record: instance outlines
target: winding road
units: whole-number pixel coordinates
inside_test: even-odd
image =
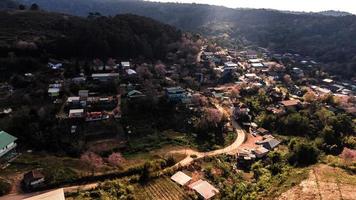
[[[176,164],[175,166],[187,166],[191,164],[195,159],[197,159],[205,157],[214,156],[224,154],[232,154],[236,152],[237,152],[238,148],[244,143],[247,137],[246,133],[240,126],[227,112],[224,108],[217,104],[215,104],[215,107],[223,113],[227,114],[227,116],[230,116],[231,121],[232,125],[235,129],[237,136],[234,142],[230,145],[222,149],[220,149],[208,152],[199,152],[191,149],[187,149],[177,150],[169,152],[169,153],[174,154],[185,154],[186,156],[184,159],[177,163]],[[194,158],[191,157],[193,156]]]

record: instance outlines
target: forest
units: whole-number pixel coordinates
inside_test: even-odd
[[[3,41],[0,45],[0,56],[8,56],[6,52],[13,52],[17,55],[54,55],[60,58],[83,58],[108,57],[129,58],[142,56],[149,59],[164,59],[166,55],[172,47],[172,43],[177,42],[181,37],[181,32],[171,26],[160,23],[151,19],[134,15],[101,16],[100,14],[94,13],[85,18],[78,17],[36,10],[27,11],[0,12],[0,31]]]

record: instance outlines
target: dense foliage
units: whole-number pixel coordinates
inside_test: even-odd
[[[0,196],[2,196],[9,193],[11,190],[11,184],[5,180],[4,180],[0,178]]]
[[[234,38],[244,38],[257,44],[280,52],[284,51],[297,52],[304,55],[311,56],[320,61],[327,63],[327,67],[331,70],[347,76],[351,76],[355,74],[356,57],[348,52],[356,52],[356,43],[354,39],[356,23],[356,17],[352,15],[330,16],[323,14],[303,14],[285,13],[268,10],[231,9],[222,7],[193,4],[194,5],[167,3],[163,4],[159,3],[136,1],[106,1],[105,4],[97,0],[79,0],[74,3],[70,0],[36,0],[30,2],[35,2],[45,9],[85,16],[90,12],[99,12],[106,15],[114,15],[118,13],[133,13],[150,17],[186,30],[200,31],[206,34],[219,35],[217,34],[227,33]],[[26,0],[20,0],[26,3]]]
[[[8,56],[8,52],[14,52],[15,55],[40,56],[55,55],[56,57],[73,58],[91,58],[100,57],[105,58],[109,57],[124,58],[129,58],[141,56],[148,59],[164,59],[167,53],[173,48],[169,46],[178,41],[181,36],[180,32],[170,26],[162,24],[150,19],[133,15],[120,15],[112,17],[105,17],[97,14],[93,14],[86,18],[75,17],[61,14],[57,14],[38,11],[23,11],[19,12],[0,12],[0,32],[4,39],[0,46],[0,56]]]

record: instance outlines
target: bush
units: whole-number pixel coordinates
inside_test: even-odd
[[[7,181],[3,179],[0,179],[0,196],[2,196],[8,194],[11,190],[11,184]]]
[[[288,155],[288,159],[289,163],[298,166],[305,166],[316,163],[317,161],[319,156],[319,152],[317,148],[312,143],[308,143],[295,141],[293,139],[293,144],[289,145],[290,149],[289,148],[290,152]]]

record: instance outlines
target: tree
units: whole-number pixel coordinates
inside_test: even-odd
[[[39,10],[39,6],[35,3],[34,3],[30,6],[30,10],[34,11],[38,11]]]
[[[282,126],[279,128],[284,132],[288,134],[292,134],[301,135],[307,134],[309,130],[309,120],[307,117],[303,116],[299,113],[292,113],[285,117],[282,122]]]
[[[147,183],[150,179],[151,178],[150,175],[151,164],[147,162],[148,163],[145,163],[142,170],[139,178],[139,182],[142,184],[143,184]]]
[[[208,99],[204,96],[199,94],[195,94],[193,95],[192,96],[192,100],[191,100],[194,105],[201,106],[207,106],[208,104]]]
[[[294,165],[301,166],[305,166],[316,163],[318,159],[319,153],[319,152],[315,146],[311,143],[302,142],[296,141],[294,141],[292,142],[296,144],[290,145],[289,146],[289,147],[293,147],[289,149],[288,158],[289,163]]]
[[[305,93],[303,97],[304,101],[311,103],[315,101],[316,100],[316,96],[314,92],[310,91],[309,91]]]
[[[18,10],[25,10],[26,8],[26,6],[22,4],[20,4],[18,8],[20,9]]]
[[[283,79],[286,84],[291,84],[292,82],[291,76],[287,74],[285,75],[284,75]]]
[[[103,164],[103,160],[100,156],[93,152],[89,151],[85,152],[85,153],[81,155],[80,159],[84,162],[91,166],[93,169],[94,170],[98,168],[102,167]]]
[[[2,196],[8,194],[11,190],[11,184],[7,181],[3,179],[0,178],[0,196]]]
[[[223,117],[223,113],[222,113],[217,109],[211,108],[207,108],[206,110],[205,108],[204,115],[208,123],[212,123],[215,127],[216,126],[222,121]]]
[[[158,64],[156,64],[154,68],[155,69],[155,73],[159,76],[157,77],[163,77],[166,73],[166,66],[164,64],[160,63]]]
[[[353,150],[345,147],[340,155],[340,157],[344,159],[348,162],[351,163],[351,162],[356,160],[356,150]]]
[[[121,165],[124,161],[125,163],[125,158],[123,157],[121,153],[112,153],[108,158],[108,163],[113,166],[117,167]]]

